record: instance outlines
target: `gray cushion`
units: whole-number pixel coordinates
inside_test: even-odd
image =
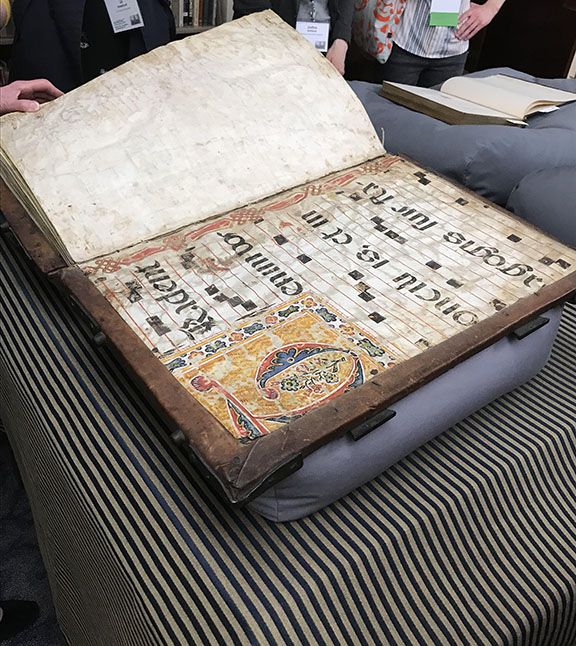
[[[274,521],[288,521],[308,515],[333,502],[375,477],[390,466],[438,434],[498,397],[523,383],[541,369],[546,361],[558,327],[562,308],[558,307],[544,315],[551,321],[522,341],[506,337],[460,364],[390,407],[397,413],[395,417],[355,443],[349,436],[344,436],[322,447],[307,457],[302,468],[248,504],[251,509]]]
[[[513,190],[507,204],[507,208],[534,225],[563,242],[576,248],[576,165],[534,171],[523,178]]]
[[[473,412],[532,377],[545,363],[556,332],[561,308],[548,312],[551,322],[524,341],[503,339],[457,366],[392,406],[397,416],[357,442],[345,436],[327,444],[306,458],[302,468],[250,503],[251,509],[275,521],[287,521],[311,514],[365,483],[420,446]],[[377,130],[385,128],[385,146],[389,152],[406,154],[501,204],[505,204],[512,189],[526,174],[536,169],[576,164],[576,104],[564,106],[555,112],[532,117],[528,127],[523,129],[506,126],[451,126],[388,101],[378,95],[379,85],[352,81],[351,86],[361,99]],[[556,81],[540,80],[544,84],[576,92],[576,81],[561,79]],[[503,68],[478,74],[505,73],[530,80],[535,78]]]
[[[576,102],[564,105],[554,112],[530,117],[528,126],[524,128],[505,126],[453,126],[395,104],[379,96],[380,85],[353,81],[350,85],[362,102],[378,133],[384,129],[386,150],[394,154],[402,153],[457,181],[500,205],[505,205],[514,186],[526,175],[534,170],[576,164]],[[501,73],[576,93],[576,79],[540,79],[505,67],[473,73],[469,76],[482,76]]]

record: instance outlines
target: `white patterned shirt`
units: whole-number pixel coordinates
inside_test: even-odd
[[[468,41],[457,40],[454,35],[456,28],[452,27],[439,26],[431,27],[429,23],[431,0],[407,0],[406,5],[399,24],[394,33],[394,43],[403,49],[413,54],[427,58],[441,58],[463,54],[468,50]],[[469,9],[471,0],[461,0],[460,14]]]

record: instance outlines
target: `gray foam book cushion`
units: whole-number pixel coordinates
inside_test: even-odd
[[[532,172],[525,176],[514,188],[509,198],[506,208],[547,233],[576,248],[576,165],[540,169]]]
[[[526,175],[534,171],[553,167],[576,165],[576,102],[564,105],[554,112],[535,115],[529,118],[528,126],[524,128],[505,126],[461,126],[451,125],[396,104],[378,95],[380,85],[352,80],[350,85],[363,104],[377,132],[385,131],[385,148],[392,154],[404,154],[455,180],[500,205],[505,205],[512,190]],[[504,74],[576,93],[576,79],[542,79],[507,68],[497,68],[472,74],[469,76],[484,76],[494,74]]]
[[[301,469],[283,480],[250,503],[249,508],[274,521],[281,522],[304,517],[335,501],[373,478],[390,466],[454,424],[495,399],[525,382],[537,373],[546,362],[554,340],[563,308],[557,307],[545,313],[550,322],[521,341],[506,336],[391,406],[396,416],[358,441],[353,441],[348,434],[333,441],[307,456]]]

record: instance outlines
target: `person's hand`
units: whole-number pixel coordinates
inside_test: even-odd
[[[326,57],[334,66],[340,74],[344,75],[346,54],[348,49],[348,43],[342,39],[335,39],[327,52]]]
[[[64,94],[49,81],[45,79],[37,79],[26,81],[15,81],[7,85],[0,88],[0,115],[12,112],[34,112],[38,110],[41,103],[50,101],[63,95]]]
[[[482,6],[475,3],[471,3],[470,9],[465,12],[459,17],[457,29],[454,36],[459,40],[470,40],[476,33],[489,24],[499,10],[500,6],[488,2]]]

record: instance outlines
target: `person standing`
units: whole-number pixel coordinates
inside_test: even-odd
[[[175,26],[169,0],[60,0],[14,0],[12,9],[15,29],[15,35],[10,64],[10,81],[46,78],[54,85],[66,92],[135,57],[167,43],[175,37]]]
[[[431,0],[408,0],[394,35],[393,46],[389,57],[382,67],[382,80],[397,82],[425,87],[430,87],[441,83],[449,78],[463,74],[468,53],[469,39],[490,22],[503,4],[504,0],[489,0],[483,5],[472,3],[468,0],[462,0],[457,27],[443,26],[430,26]]]
[[[305,31],[319,34],[319,36],[307,38],[321,51],[326,53],[326,57],[343,76],[345,69],[345,61],[351,36],[351,30],[354,0],[234,0],[234,19],[266,9],[272,9],[286,22],[305,35]]]
[[[459,13],[457,26],[431,25],[432,0],[361,0],[355,7],[353,22],[354,40],[364,55],[376,62],[373,68],[375,81],[389,81],[427,87],[439,84],[449,78],[463,74],[468,54],[468,41],[479,31],[490,23],[503,4],[505,0],[488,0],[483,4],[462,0],[459,4]]]

